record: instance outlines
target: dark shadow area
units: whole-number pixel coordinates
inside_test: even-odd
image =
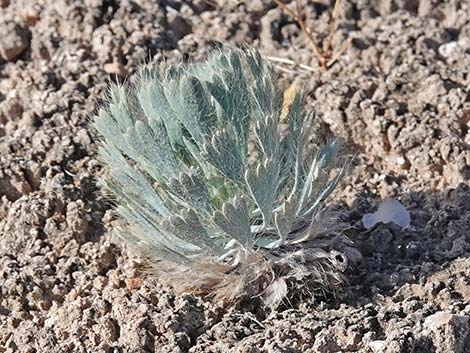
[[[402,202],[411,215],[411,226],[404,229],[392,223],[386,224],[380,223],[367,231],[362,224],[362,215],[375,211],[379,200],[371,200],[359,195],[354,202],[352,209],[345,211],[343,220],[352,226],[345,233],[353,240],[363,257],[363,263],[348,275],[350,283],[347,289],[347,302],[354,306],[365,305],[364,300],[389,296],[405,299],[413,294],[414,283],[423,292],[415,294],[431,299],[439,297],[443,300],[461,298],[463,288],[459,288],[460,275],[468,270],[468,262],[464,261],[470,257],[470,189],[468,185],[462,184],[454,189],[449,189],[442,192],[413,192],[402,196]]]

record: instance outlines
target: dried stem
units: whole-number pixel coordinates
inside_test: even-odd
[[[219,4],[218,4],[217,0],[203,0],[203,2],[204,2],[210,6],[215,8],[218,7]]]
[[[334,32],[339,9],[341,1],[342,0],[336,0],[335,3],[331,18],[330,19],[329,30],[329,34],[323,52],[324,56],[328,58],[331,56],[331,52],[332,42]]]
[[[271,56],[266,56],[266,59],[272,62],[284,64],[295,67],[298,67],[304,70],[312,72],[315,72],[315,69],[310,66],[303,64],[299,64],[294,61],[289,59]],[[293,70],[288,70],[291,71]]]
[[[313,32],[307,28],[305,21],[303,18],[300,0],[295,0],[295,11],[292,10],[280,0],[273,0],[281,10],[292,17],[296,21],[307,38],[312,50],[324,71],[327,71],[330,66],[339,59],[339,58],[347,49],[351,43],[351,39],[346,40],[343,44],[340,51],[332,56],[332,41],[336,25],[336,21],[340,6],[341,0],[336,0],[329,25],[329,32],[323,50],[320,50],[314,38]]]
[[[305,33],[314,53],[322,66],[326,71],[327,69],[326,64],[322,54],[316,44],[311,31],[307,27],[301,15],[300,10],[300,1],[296,0],[296,12],[291,10],[283,3],[279,0],[273,0],[283,11],[291,16],[299,25],[304,33]]]
[[[348,39],[343,42],[340,50],[334,54],[331,58],[327,63],[327,66],[330,67],[341,57],[344,52],[348,49],[352,42],[353,37],[349,37]]]

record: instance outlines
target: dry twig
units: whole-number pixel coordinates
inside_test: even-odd
[[[301,0],[295,0],[295,11],[290,9],[287,5],[280,0],[273,0],[281,10],[292,17],[296,21],[307,38],[310,45],[322,68],[326,71],[332,66],[347,49],[352,41],[350,38],[345,41],[338,52],[332,54],[332,41],[341,0],[336,0],[329,25],[329,32],[323,49],[319,48],[314,38],[313,32],[308,28],[302,15]]]
[[[294,61],[289,59],[272,56],[266,56],[266,59],[272,62],[277,63],[288,65],[292,67],[297,68],[297,67],[304,70],[312,72],[315,72],[316,70],[310,66],[303,64],[299,64]],[[284,71],[289,72],[295,72],[295,71],[279,66],[275,66],[279,68],[280,68]]]

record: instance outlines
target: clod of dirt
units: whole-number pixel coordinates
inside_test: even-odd
[[[434,337],[434,342],[436,346],[436,353],[459,352],[464,352],[466,343],[469,344],[467,337],[470,330],[469,317],[465,316],[457,315],[447,312],[438,312],[426,318],[424,325],[425,329],[429,330]]]
[[[177,41],[188,34],[192,32],[192,27],[190,22],[186,19],[177,11],[169,7],[168,6],[167,20],[169,26],[175,35]]]
[[[2,33],[0,36],[0,57],[7,61],[13,61],[19,57],[29,46],[30,42],[30,33],[25,24],[7,19],[7,14],[3,14],[0,18],[0,28],[2,29]]]
[[[17,97],[14,96],[10,98],[5,100],[5,101],[0,103],[0,111],[7,121],[8,120],[12,121],[16,120],[22,115],[23,111],[23,107],[21,103],[21,100]]]

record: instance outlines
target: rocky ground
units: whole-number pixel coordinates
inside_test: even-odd
[[[277,352],[470,353],[470,101],[469,97],[470,5],[468,1],[411,0],[343,1],[333,43],[337,49],[346,38],[353,38],[349,48],[327,73],[322,71],[297,25],[269,0],[192,1],[162,0],[0,0],[0,352],[215,352]],[[340,297],[313,305],[302,305],[264,315],[243,310],[231,310],[190,295],[178,296],[140,274],[139,257],[110,235],[111,208],[94,180],[101,173],[88,123],[105,95],[108,80],[123,80],[141,62],[203,57],[218,41],[246,44],[258,48],[265,55],[287,59],[313,67],[313,71],[285,65],[279,68],[281,85],[296,81],[306,89],[308,109],[316,111],[318,130],[345,138],[357,156],[357,166],[331,201],[331,207],[341,210],[347,233],[365,257],[362,264],[348,273],[349,283]],[[411,213],[412,226],[404,230],[392,225],[379,225],[367,232],[361,225],[362,214],[372,211],[384,196],[398,197]],[[319,33],[318,40],[325,39],[332,3],[306,1],[303,9],[309,26]]]

